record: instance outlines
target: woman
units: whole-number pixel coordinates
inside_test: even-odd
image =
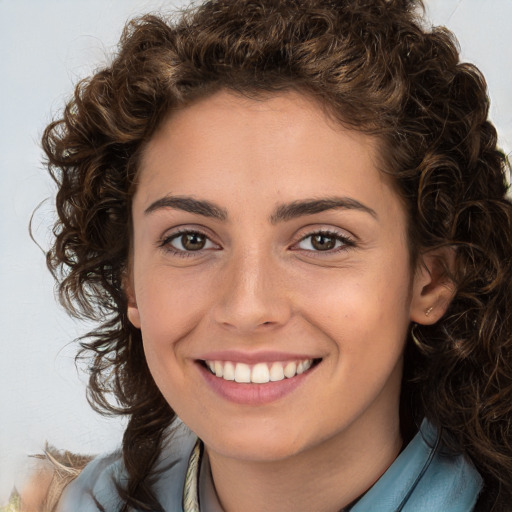
[[[424,31],[410,2],[378,0],[212,0],[170,22],[149,15],[128,25],[113,64],[79,85],[61,120],[52,123],[42,137],[50,171],[58,184],[56,239],[47,261],[60,282],[61,297],[71,312],[100,321],[83,350],[91,354],[90,400],[100,410],[129,417],[121,452],[93,460],[64,492],[58,510],[351,511],[506,510],[510,502],[512,401],[510,346],[512,342],[512,206],[506,196],[506,160],[496,148],[496,132],[487,119],[488,107],[484,79],[472,65],[461,64],[450,34],[444,30]]]

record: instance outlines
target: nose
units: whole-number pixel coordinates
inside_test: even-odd
[[[220,284],[217,297],[218,299],[214,308],[214,318],[217,323],[228,329],[243,333],[250,333],[284,325],[290,319],[292,312],[290,301],[284,284],[283,273],[275,259],[267,253],[260,251],[247,252],[233,257],[219,277]]]

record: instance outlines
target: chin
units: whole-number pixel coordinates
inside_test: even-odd
[[[226,427],[215,430],[206,429],[207,435],[203,437],[199,435],[208,449],[224,457],[255,462],[275,462],[289,458],[307,450],[311,443],[298,432],[292,432],[281,425],[273,427],[266,422],[257,422],[260,424],[252,428],[248,427],[235,429]],[[212,436],[212,432],[217,432],[217,435]]]
[[[287,459],[301,452],[302,450],[300,445],[293,445],[281,438],[271,439],[263,439],[260,437],[255,436],[244,439],[228,440],[222,444],[211,446],[206,443],[207,449],[210,449],[226,457],[241,460],[255,462],[275,462]]]

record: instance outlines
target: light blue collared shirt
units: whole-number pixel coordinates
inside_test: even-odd
[[[436,430],[425,420],[418,433],[376,483],[351,507],[350,512],[469,512],[473,510],[483,484],[482,478],[472,464],[461,455],[449,455],[443,452],[442,443],[438,442]],[[117,452],[111,455],[94,459],[66,489],[59,503],[58,512],[98,512],[97,502],[107,512],[115,512],[122,507],[116,490],[115,481],[122,485],[126,478],[121,455]],[[155,489],[159,501],[167,512],[181,512],[184,482],[189,456],[198,438],[182,424],[178,424],[171,441],[164,449],[157,465],[160,471]],[[204,456],[201,464],[199,482],[199,498],[202,512],[223,512],[218,501],[210,474],[208,458]]]

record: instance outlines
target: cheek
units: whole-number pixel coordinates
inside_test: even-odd
[[[198,324],[203,319],[211,301],[212,291],[215,286],[212,275],[204,272],[176,270],[172,268],[159,268],[158,271],[143,274],[138,282],[139,286],[136,292],[138,313],[140,318],[140,326],[147,353],[169,350],[178,351],[182,341]],[[160,358],[166,355],[161,353]]]
[[[210,287],[207,281],[190,277],[186,279],[179,278],[169,269],[161,268],[152,276],[145,276],[145,280],[140,282],[137,297],[137,302],[141,323],[141,328],[144,351],[148,366],[156,384],[177,414],[182,413],[183,403],[187,402],[186,398],[198,392],[195,388],[196,383],[187,378],[186,345],[191,333],[195,330],[205,314]]]
[[[303,314],[315,331],[320,331],[330,339],[335,351],[332,361],[333,377],[338,377],[358,389],[378,389],[382,387],[388,376],[401,360],[409,324],[409,306],[411,291],[411,285],[408,272],[399,272],[391,265],[380,264],[359,270],[347,269],[334,273],[322,282],[317,280],[314,287],[310,282],[303,282],[301,295],[304,301]],[[409,264],[405,258],[403,264]]]
[[[409,323],[409,310],[411,287],[409,278],[398,272],[394,273],[380,272],[376,269],[371,271],[353,271],[344,269],[337,272],[333,272],[322,279],[311,280],[302,278],[300,288],[303,315],[309,318],[313,322],[328,326],[334,330],[333,337],[338,333],[354,332],[369,333],[375,329],[393,330],[395,328],[401,330]]]

